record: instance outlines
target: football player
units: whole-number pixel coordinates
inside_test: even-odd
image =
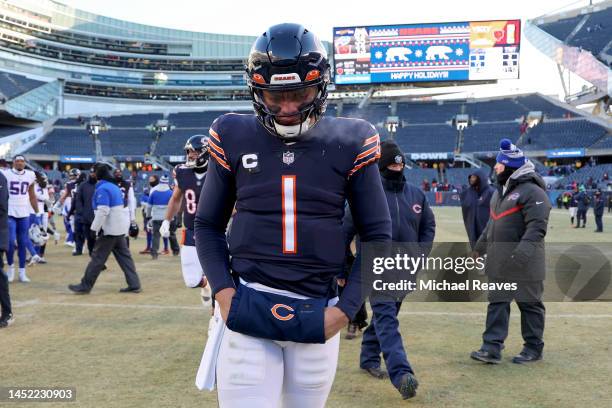
[[[175,228],[173,220],[181,208],[183,200],[185,230],[180,254],[183,278],[186,286],[193,288],[201,288],[202,303],[206,306],[211,305],[211,291],[197,256],[194,239],[194,219],[205,177],[209,159],[209,149],[208,136],[202,135],[193,135],[187,141],[184,148],[186,155],[186,163],[175,167],[174,171],[175,185],[172,196],[169,202],[165,218],[160,228],[160,235],[167,239],[170,235],[171,229]]]
[[[391,221],[376,162],[380,154],[378,133],[369,122],[358,119],[324,117],[330,72],[326,49],[314,34],[299,24],[281,24],[272,27],[256,39],[249,56],[247,66],[248,82],[256,115],[229,114],[219,117],[211,126],[209,138],[211,161],[202,193],[207,203],[198,206],[195,222],[195,240],[199,258],[215,296],[215,308],[225,323],[215,364],[220,407],[324,407],[335,376],[339,346],[339,332],[357,312],[368,291],[357,260],[339,300],[336,296],[334,277],[342,270],[344,258],[342,223],[344,201],[348,201],[363,243],[376,242],[390,246]],[[226,243],[226,226],[235,206],[236,210]]]
[[[129,208],[130,224],[132,225],[136,223],[136,219],[135,215],[137,204],[135,196],[132,182],[124,179],[121,169],[115,169],[113,174],[115,179],[116,184],[118,185],[124,197],[124,204]]]
[[[24,155],[18,155],[13,158],[13,164],[11,169],[1,169],[7,180],[7,184],[9,189],[9,207],[8,211],[9,219],[9,246],[7,254],[8,274],[8,279],[11,283],[14,279],[14,261],[15,241],[18,246],[19,278],[20,282],[28,282],[31,280],[27,277],[25,268],[27,247],[32,244],[29,240],[30,214],[33,209],[36,212],[38,208],[38,204],[34,188],[36,177],[34,172],[25,168],[26,164]]]
[[[66,232],[66,238],[65,245],[73,247],[75,246],[74,239],[73,223],[69,214],[76,185],[81,172],[78,168],[73,168],[69,170],[68,175],[69,180],[66,182],[59,199],[54,208],[54,213],[63,215],[64,224]]]

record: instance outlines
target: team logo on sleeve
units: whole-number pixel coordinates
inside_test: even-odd
[[[287,165],[290,165],[294,163],[295,159],[295,155],[293,152],[287,151],[288,152],[283,152],[282,159],[283,163]]]
[[[417,204],[414,204],[412,207],[413,211],[417,214],[420,214],[422,212],[422,208],[421,205]]]
[[[286,321],[291,320],[295,315],[290,312],[294,312],[293,308],[287,305],[281,304],[276,304],[271,308],[271,312],[273,316],[277,319],[282,321]],[[279,311],[279,309],[283,309],[286,311]]]
[[[520,195],[520,193],[516,192],[514,193],[509,196],[507,201],[513,201],[518,199]]]

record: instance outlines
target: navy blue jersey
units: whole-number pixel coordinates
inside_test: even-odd
[[[267,131],[253,115],[226,114],[217,119],[211,127],[210,152],[212,158],[202,193],[208,198],[206,204],[198,207],[195,224],[195,232],[199,258],[215,292],[234,285],[229,272],[231,254],[231,269],[247,282],[255,282],[312,297],[323,297],[329,295],[335,277],[342,269],[344,258],[342,222],[345,200],[348,200],[363,242],[371,241],[390,242],[391,221],[378,170],[374,164],[380,155],[379,137],[374,127],[364,120],[340,118],[324,118],[298,142],[287,144]],[[361,305],[360,274],[358,270],[351,278],[337,305],[351,318]],[[226,245],[225,228],[235,205],[236,211]]]
[[[65,183],[66,194],[67,193],[66,197],[74,198],[74,197],[76,193],[77,181],[75,180],[70,180]]]
[[[182,165],[177,165],[174,170],[175,183],[183,194],[183,223],[186,229],[190,230],[194,230],[194,221],[198,203],[204,182],[206,173],[196,173],[193,168]]]

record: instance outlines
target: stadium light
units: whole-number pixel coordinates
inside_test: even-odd
[[[401,123],[398,116],[388,116],[384,124],[385,128],[390,135],[391,139],[394,139],[396,134],[399,127],[401,127]]]
[[[176,127],[167,120],[165,119],[159,119],[154,123],[148,126],[147,125],[147,129],[155,134],[155,137],[152,142],[150,147],[149,154],[154,155],[157,145],[161,137],[167,132],[172,130]]]
[[[88,134],[93,138],[95,145],[96,161],[100,161],[102,158],[102,152],[101,143],[98,137],[101,131],[107,130],[107,126],[104,121],[96,117],[95,117],[88,122],[87,121],[86,127]]]

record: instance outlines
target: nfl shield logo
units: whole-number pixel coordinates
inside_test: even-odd
[[[284,152],[283,155],[282,159],[284,164],[289,165],[290,165],[294,162],[295,158],[294,153],[292,152]]]

